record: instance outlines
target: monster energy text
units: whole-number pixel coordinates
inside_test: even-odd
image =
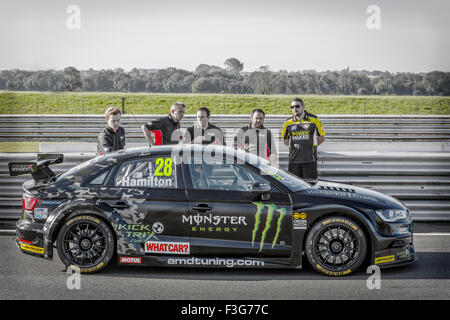
[[[215,216],[211,214],[201,215],[200,213],[195,215],[191,215],[187,216],[183,215],[182,220],[183,223],[188,223],[191,225],[196,224],[197,226],[202,225],[216,225],[214,226],[221,225],[247,225],[246,221],[244,216]]]

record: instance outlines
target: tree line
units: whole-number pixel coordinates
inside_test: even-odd
[[[423,95],[450,96],[450,72],[435,71],[427,73],[392,73],[385,71],[355,71],[347,69],[335,71],[318,72],[314,70],[307,70],[295,72],[289,72],[285,70],[277,71],[270,70],[269,66],[262,66],[255,72],[242,72],[244,64],[234,57],[225,61],[224,68],[216,66],[201,64],[193,71],[174,68],[158,69],[139,69],[135,68],[127,72],[122,69],[96,70],[91,69],[79,71],[74,67],[68,67],[62,70],[28,71],[16,69],[10,70],[4,70],[0,72],[0,90],[21,91],[73,91],[104,92],[138,92],[161,93],[216,93],[239,94],[293,94],[348,95]]]

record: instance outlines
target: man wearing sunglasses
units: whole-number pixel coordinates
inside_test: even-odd
[[[285,121],[282,131],[282,137],[286,146],[289,146],[289,166],[288,170],[303,179],[310,180],[316,180],[318,175],[317,172],[317,146],[321,144],[325,139],[325,133],[319,118],[315,115],[309,113],[305,110],[305,106],[301,98],[294,98],[291,103],[292,116]]]
[[[120,122],[121,114],[120,110],[116,107],[109,107],[105,113],[105,117],[107,125],[99,135],[97,141],[97,150],[99,155],[103,155],[111,152],[119,150],[124,149],[125,145],[125,132],[124,128],[120,126]]]

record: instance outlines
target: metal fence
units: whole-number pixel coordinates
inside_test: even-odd
[[[361,116],[321,115],[320,118],[326,132],[327,140],[341,141],[450,141],[450,116]],[[95,142],[100,131],[105,125],[105,120],[103,115],[8,115],[0,115],[0,141],[76,141]],[[127,133],[127,142],[145,142],[140,128],[141,125],[164,115],[143,115],[135,116],[125,114],[122,118],[122,125]],[[242,115],[215,115],[211,117],[211,122],[217,125],[230,135],[239,127],[248,124],[250,117]],[[277,138],[288,115],[268,115],[265,120],[265,126],[275,132]],[[182,122],[182,127],[191,126],[195,121],[195,115],[186,115]]]

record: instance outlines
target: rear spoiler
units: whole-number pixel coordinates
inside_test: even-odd
[[[9,162],[9,170],[10,176],[16,176],[26,174],[31,174],[35,181],[45,181],[55,176],[55,173],[48,167],[51,165],[62,163],[64,158],[64,154],[56,154],[42,153],[37,155],[36,161],[32,162]]]

